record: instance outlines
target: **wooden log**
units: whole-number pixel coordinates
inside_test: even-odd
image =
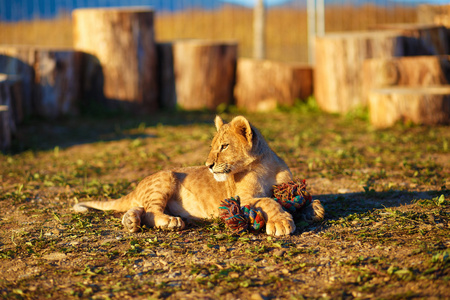
[[[374,58],[386,58],[402,56],[425,55],[424,49],[417,47],[417,39],[412,38],[399,35],[398,31],[393,31],[387,30],[383,31],[353,32],[329,34],[322,37],[316,38],[316,49],[315,51],[316,63],[314,75],[314,89],[317,102],[320,107],[325,111],[333,113],[345,113],[359,106],[367,106],[366,99],[363,94],[362,83],[362,73],[363,63],[365,59]]]
[[[398,87],[372,90],[369,94],[369,107],[371,124],[375,127],[380,128],[386,128],[392,126],[399,121],[430,125],[445,124],[450,124],[450,85],[436,87]]]
[[[377,88],[392,87],[396,86],[400,87],[434,86],[450,84],[450,56],[417,56],[413,57],[381,58],[368,59],[364,61],[362,74],[363,78],[363,94],[366,99],[370,90]]]
[[[73,11],[74,37],[74,46],[76,50],[83,51],[97,58],[100,63],[104,80],[104,95],[111,103],[115,103],[124,108],[131,108],[139,112],[145,111],[149,112],[157,109],[158,92],[157,87],[157,56],[154,38],[153,11],[145,8],[106,8],[104,9],[77,9]]]
[[[301,64],[291,64],[265,60],[243,59],[239,59],[237,65],[237,70],[236,85],[234,90],[234,94],[237,107],[245,109],[249,111],[267,111],[275,109],[277,105],[292,106],[297,99],[305,99],[312,94],[313,90],[312,79],[312,66]]]
[[[7,115],[2,116],[7,119],[8,125],[8,129],[12,134],[16,134],[17,126],[23,119],[22,108],[22,97],[21,93],[22,89],[20,79],[16,76],[12,75],[0,74],[0,105],[7,107]]]
[[[11,143],[12,135],[16,133],[17,127],[17,120],[18,112],[21,107],[21,101],[20,94],[16,93],[17,89],[21,82],[16,78],[10,75],[0,74],[0,150],[6,150],[10,147]]]
[[[80,77],[79,70],[81,53],[69,49],[59,48],[48,48],[29,46],[2,46],[0,49],[0,70],[6,74],[19,76],[21,80],[22,92],[15,91],[23,95],[21,116],[17,119],[19,123],[25,117],[32,115],[54,118],[65,115],[78,113],[78,104],[77,102],[80,97]],[[17,108],[13,106],[14,113],[17,114]]]
[[[35,71],[35,99],[34,99],[37,115],[48,118],[55,118],[67,115],[77,115],[79,111],[78,99],[80,98],[80,76],[79,72],[80,60],[80,53],[67,49],[58,49],[36,48],[35,61],[34,65]]]
[[[0,105],[7,106],[9,111],[11,124],[10,127],[15,134],[16,126],[23,122],[24,118],[23,107],[23,93],[24,89],[22,85],[22,81],[20,76],[3,74],[0,74]]]
[[[163,109],[172,110],[176,108],[177,103],[177,99],[175,81],[174,63],[173,52],[173,43],[167,42],[165,43],[157,43],[159,84],[158,91],[159,89],[159,106]]]
[[[10,114],[8,108],[8,106],[2,105],[0,105],[0,150],[6,150],[10,147],[11,143],[11,130],[9,126],[10,124]]]
[[[35,110],[33,102],[35,87],[35,73],[34,69],[35,61],[35,47],[29,46],[0,45],[0,72],[9,75],[20,76],[22,90],[19,92],[22,96],[22,115],[18,121],[21,123],[22,119],[32,115]]]
[[[176,91],[177,102],[180,107],[187,110],[207,109],[214,110],[221,104],[231,104],[233,97],[233,89],[235,81],[235,77],[237,56],[237,44],[233,42],[207,41],[195,40],[175,41],[173,47],[173,51]]]
[[[408,51],[412,51],[414,52],[408,55],[417,55],[416,52],[419,49],[422,55],[446,55],[450,54],[450,48],[448,30],[444,26],[429,24],[413,24],[410,23],[406,24],[381,24],[374,26],[374,30],[394,30],[398,31],[399,35],[405,36],[407,38],[412,39],[413,45],[416,49],[404,49]]]

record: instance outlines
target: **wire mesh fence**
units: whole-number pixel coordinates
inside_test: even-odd
[[[172,0],[166,1],[132,0],[0,0],[0,44],[27,44],[57,47],[71,47],[73,38],[71,18],[72,9],[88,7],[149,6],[155,10],[155,36],[158,41],[166,41],[182,39],[236,40],[239,44],[239,55],[243,57],[252,57],[252,28],[253,13],[251,5],[235,5],[239,0]],[[308,58],[308,45],[306,0],[279,1],[266,1],[267,4],[276,3],[280,5],[267,5],[266,10],[266,26],[265,30],[266,58],[283,61],[295,61],[306,62]],[[325,11],[324,20],[326,33],[340,31],[365,30],[382,23],[408,23],[416,21],[416,7],[397,4],[388,0],[368,0],[369,2],[346,0],[331,0],[325,2]],[[253,2],[241,0],[242,4]]]

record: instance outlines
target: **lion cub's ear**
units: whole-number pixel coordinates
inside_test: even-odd
[[[223,125],[224,124],[223,120],[220,116],[216,115],[215,120],[214,119],[215,126],[217,130],[218,132],[219,130]]]
[[[247,119],[245,117],[241,116],[237,116],[232,120],[230,124],[231,124],[238,134],[245,138],[249,145],[252,145],[253,132],[252,131],[251,126]]]

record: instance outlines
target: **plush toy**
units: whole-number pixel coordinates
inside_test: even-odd
[[[265,221],[261,212],[247,205],[241,207],[239,196],[232,197],[221,202],[219,209],[221,218],[229,229],[238,234],[248,231],[258,231],[264,227]],[[311,203],[312,197],[306,189],[306,180],[295,180],[293,181],[273,186],[273,192],[274,200],[278,202],[283,208],[295,217],[300,214],[302,209]]]

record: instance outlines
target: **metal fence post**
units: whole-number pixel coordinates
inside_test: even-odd
[[[254,40],[253,49],[253,55],[255,59],[264,59],[265,55],[265,9],[263,0],[257,0],[254,7],[253,24],[253,36]]]

